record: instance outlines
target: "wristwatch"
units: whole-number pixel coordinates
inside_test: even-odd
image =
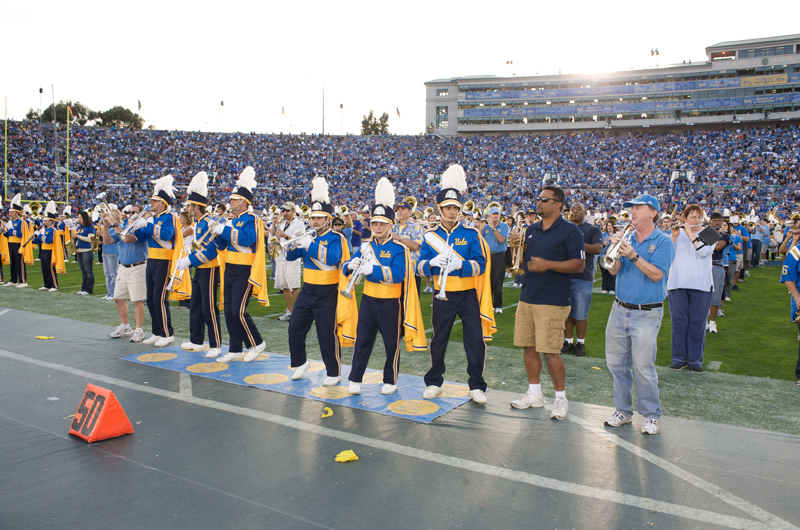
[[[641,255],[637,254],[632,258],[629,260],[633,263],[634,263],[639,260],[640,256]]]

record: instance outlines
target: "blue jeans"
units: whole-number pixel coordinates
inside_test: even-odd
[[[77,252],[75,257],[82,274],[82,286],[81,290],[90,293],[88,294],[93,294],[94,282],[93,266],[94,252],[90,251],[85,252]]]
[[[571,308],[570,315],[574,320],[579,321],[587,320],[592,298],[593,280],[582,280],[572,279],[571,288]]]
[[[113,296],[115,287],[115,283],[119,261],[119,254],[107,253],[103,252],[103,268],[108,296]]]
[[[659,419],[662,414],[660,404],[657,373],[654,366],[657,350],[657,336],[661,326],[663,315],[663,307],[644,311],[625,308],[614,302],[607,324],[605,350],[607,365],[613,377],[613,394],[616,411],[632,415],[632,391],[633,379],[635,375],[637,395],[637,410],[643,417]]]
[[[752,247],[751,266],[756,267],[760,264],[761,254],[763,242],[759,240],[752,240]]]
[[[711,304],[712,292],[693,289],[679,289],[668,290],[672,330],[671,351],[673,364],[695,368],[702,368],[706,333],[706,319]]]

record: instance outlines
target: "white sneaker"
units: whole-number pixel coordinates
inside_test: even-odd
[[[296,368],[295,369],[294,373],[291,377],[292,380],[295,380],[300,379],[310,366],[310,362],[306,361],[304,364]]]
[[[615,293],[615,291],[614,290],[610,290],[608,294],[614,295]]]
[[[157,347],[163,347],[167,346],[173,342],[174,340],[174,336],[169,336],[171,337],[161,337],[153,344]]]
[[[341,381],[341,377],[339,376],[334,377],[328,376],[323,381],[322,386],[328,387],[329,386],[334,386],[336,385]]]
[[[89,294],[88,292],[84,291],[80,291],[76,294],[83,296],[88,296]]]
[[[615,413],[610,416],[605,420],[604,424],[613,427],[619,427],[625,424],[632,422],[632,416],[619,411],[615,411]]]
[[[441,387],[434,385],[432,385],[427,387],[423,393],[423,399],[433,399],[437,397],[437,396],[441,394]]]
[[[282,314],[279,318],[280,321],[287,321],[290,319],[291,315],[291,311],[287,310],[283,316]]]
[[[655,418],[647,418],[643,424],[641,431],[644,434],[648,434],[653,435],[659,433],[659,419]]]
[[[510,405],[516,409],[539,408],[543,407],[545,403],[543,394],[536,395],[529,391],[517,400],[511,402]]]
[[[725,296],[725,301],[726,301],[730,302],[731,300],[731,299],[728,295],[726,298]]]
[[[745,271],[744,276],[746,277],[750,277],[750,275],[749,271]]]
[[[49,292],[55,292],[59,290],[56,288],[51,288],[50,287]]]
[[[266,345],[265,341],[261,341],[263,342],[251,348],[245,356],[243,360],[246,362],[250,362],[254,360],[266,349]]]
[[[720,309],[718,309],[716,315],[718,317],[723,317],[725,316],[724,312]]]
[[[564,420],[568,417],[568,401],[564,398],[555,398],[554,404],[550,419]]]
[[[119,338],[125,335],[132,335],[134,330],[130,328],[129,324],[121,324],[113,331],[108,335],[111,338]]]
[[[132,336],[130,340],[130,342],[142,342],[144,338],[144,334],[143,330],[139,329],[135,329]]]
[[[190,342],[186,342],[181,344],[181,349],[185,351],[196,352],[204,351],[205,347],[203,344],[198,345]]]
[[[210,348],[207,353],[205,357],[211,359],[218,357],[221,353],[221,349],[219,348]]]
[[[26,283],[22,283],[17,285],[16,284],[16,288],[24,288],[28,287],[28,284]]]
[[[396,392],[398,387],[398,385],[388,384],[384,384],[381,390],[381,394],[384,395],[390,395]]]
[[[351,381],[349,384],[348,390],[349,394],[354,395],[362,394],[361,393],[361,384],[357,382]]]
[[[142,341],[144,345],[145,344],[154,344],[162,337],[160,337],[156,335],[150,335],[152,336]]]
[[[468,395],[475,403],[480,404],[486,404],[488,400],[485,394],[482,390],[478,389],[474,389],[469,391]]]
[[[718,333],[717,329],[716,324],[714,321],[710,321],[708,324],[708,331],[711,333]]]
[[[601,290],[601,294],[608,294],[608,291],[606,290]]]
[[[44,287],[41,287],[37,290],[43,291],[48,290],[48,288],[43,286]]]
[[[503,308],[501,307],[496,309],[496,312],[502,314],[503,312]]]
[[[229,353],[219,358],[217,358],[217,362],[224,363],[230,362],[236,360],[242,359],[244,354],[241,352],[229,352]]]
[[[2,285],[3,287],[16,286],[17,284],[10,281]]]

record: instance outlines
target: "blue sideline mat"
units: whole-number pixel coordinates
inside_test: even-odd
[[[326,376],[323,362],[310,360],[311,365],[302,378],[295,381],[291,380],[290,358],[285,355],[264,352],[253,362],[234,361],[230,363],[221,363],[205,358],[205,352],[185,352],[178,346],[147,353],[125,356],[124,360],[241,385],[248,386],[364,410],[400,417],[419,422],[428,423],[468,401],[468,385],[445,382],[442,388],[442,395],[433,400],[422,400],[425,384],[422,377],[403,374],[399,376],[397,392],[386,397],[380,393],[383,383],[383,372],[368,369],[364,376],[360,395],[349,395],[348,390],[350,366],[342,364],[342,384],[332,387],[322,387],[322,381]],[[222,355],[227,354],[228,348],[222,347]]]

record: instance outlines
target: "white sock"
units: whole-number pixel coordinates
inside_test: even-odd
[[[571,344],[573,342],[573,338],[571,337],[566,337],[565,335],[564,341]]]
[[[577,343],[582,344],[584,344],[585,340],[585,337],[584,339],[578,338],[577,339]]]
[[[561,398],[566,399],[565,391],[556,391],[555,394],[556,399]]]
[[[541,384],[529,384],[529,392],[533,394],[534,395],[538,396],[542,394],[541,389]]]
[[[143,328],[135,328],[136,331],[142,331],[143,333]]]

